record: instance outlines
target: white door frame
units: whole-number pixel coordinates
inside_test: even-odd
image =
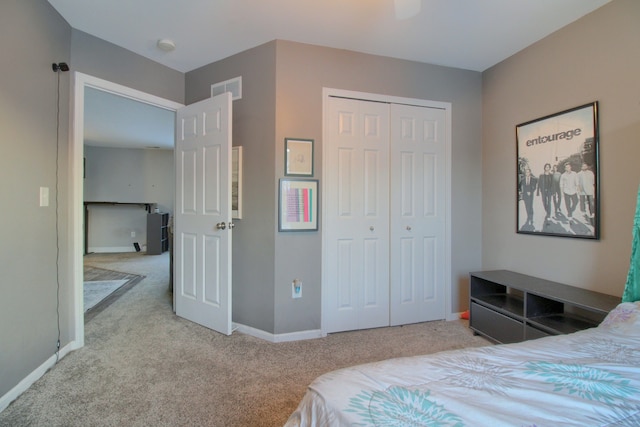
[[[322,97],[323,107],[323,142],[327,137],[328,98],[333,97],[349,98],[358,100],[409,105],[423,107],[439,108],[445,110],[447,127],[445,141],[446,145],[445,176],[446,212],[444,269],[445,273],[444,299],[446,320],[451,320],[455,318],[451,309],[451,181],[451,111],[452,107],[451,103],[385,95],[323,87]],[[327,246],[325,243],[327,238],[326,223],[322,228],[322,247],[321,316],[321,327],[322,335],[326,335],[326,318],[328,311],[326,297],[329,285],[326,281],[327,275],[325,264]],[[322,176],[332,172],[328,170],[327,155],[327,150],[323,150],[323,155],[322,163],[323,167]],[[327,193],[322,191],[322,218],[328,218],[327,205],[325,198]]]
[[[73,74],[70,120],[69,151],[69,184],[70,192],[68,204],[70,224],[68,241],[70,257],[69,270],[70,274],[73,303],[73,330],[70,334],[70,350],[84,347],[84,314],[83,291],[83,217],[83,169],[84,147],[84,102],[85,88],[89,87],[151,105],[171,111],[176,111],[182,104],[79,72]]]

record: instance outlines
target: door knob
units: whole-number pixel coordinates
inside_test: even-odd
[[[371,226],[369,227],[370,231],[374,231],[375,230],[374,226]]]
[[[228,225],[229,229],[233,229],[235,227],[235,223],[231,222],[230,221]]]
[[[217,224],[216,225],[216,229],[221,230],[227,229],[226,228],[226,224],[225,222],[221,222]]]
[[[406,230],[409,231],[411,231],[412,227],[411,229],[411,226],[406,226]]]

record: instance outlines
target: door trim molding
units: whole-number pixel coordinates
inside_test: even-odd
[[[99,90],[172,111],[176,111],[182,104],[115,83],[75,71],[73,74],[72,91],[69,120],[69,127],[71,131],[69,137],[69,183],[70,193],[68,201],[69,220],[68,243],[70,256],[68,270],[71,283],[73,306],[72,321],[73,329],[70,333],[70,345],[72,350],[84,347],[83,269],[83,217],[83,168],[84,146],[84,102],[85,88],[89,87]]]
[[[444,292],[445,320],[453,320],[457,318],[456,313],[452,313],[451,302],[451,287],[452,279],[451,256],[451,187],[451,117],[452,103],[394,96],[347,90],[323,87],[322,92],[322,128],[323,142],[327,137],[328,99],[332,97],[347,98],[356,100],[394,104],[410,105],[418,107],[438,108],[444,110],[446,119],[445,140],[446,146],[445,153],[445,188],[446,198],[445,207],[446,211],[445,220],[445,254],[444,258],[445,280]],[[326,336],[326,318],[328,311],[326,298],[328,287],[326,282],[327,274],[325,261],[327,257],[326,250],[327,226],[323,225],[321,235],[322,244],[321,277],[321,333]],[[327,150],[322,149],[322,178],[329,172],[327,168]],[[322,191],[322,219],[327,218],[326,205],[326,192]]]

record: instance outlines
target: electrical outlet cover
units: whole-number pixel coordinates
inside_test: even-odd
[[[302,282],[300,281],[295,280],[292,284],[292,298],[296,299],[297,298],[301,298],[302,296]]]

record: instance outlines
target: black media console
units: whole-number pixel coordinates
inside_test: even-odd
[[[470,274],[470,317],[469,326],[474,332],[499,343],[512,343],[552,335],[566,334],[597,326],[605,318],[607,314],[621,302],[621,298],[505,270],[478,271]]]

